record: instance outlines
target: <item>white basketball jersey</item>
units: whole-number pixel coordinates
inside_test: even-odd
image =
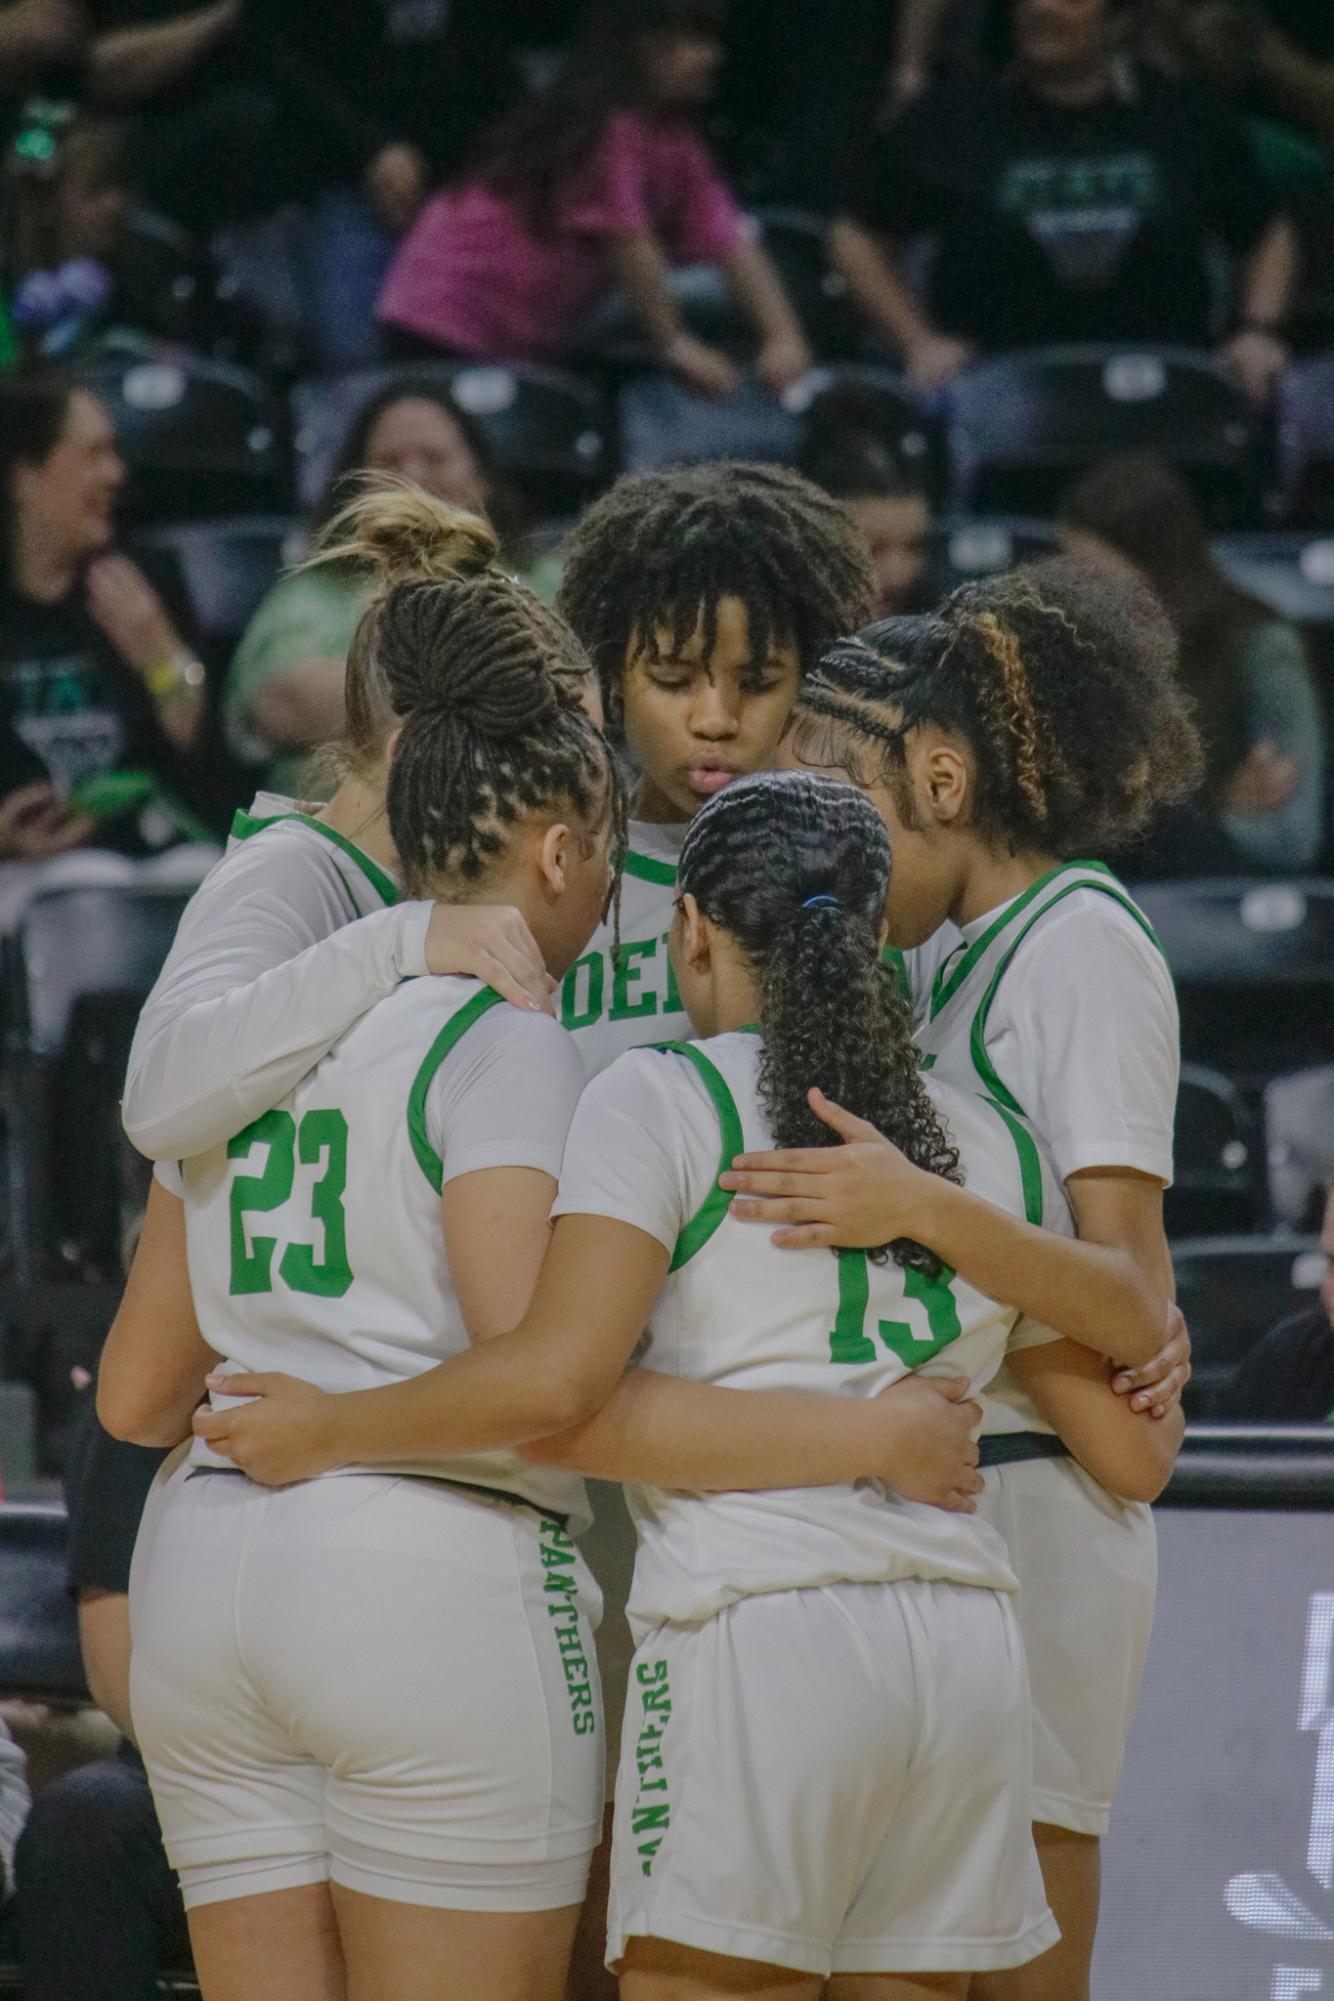
[[[566,975],[561,992],[562,1025],[574,1033],[589,1077],[597,1074],[624,1051],[662,1040],[690,1038],[693,1030],[678,993],[668,957],[667,942],[674,914],[677,866],[686,827],[631,822],[628,849],[623,861],[620,894],[620,953],[615,952],[612,920],[608,919],[596,931],[586,951]]]
[[[600,1213],[643,1227],[672,1251],[671,1267],[637,1359],[644,1367],[724,1386],[869,1397],[912,1370],[966,1375],[978,1390],[994,1377],[1017,1317],[946,1270],[933,1279],[851,1252],[777,1250],[763,1226],[734,1220],[716,1176],[736,1153],[774,1144],[758,1098],[759,1037],[742,1031],[671,1049],[636,1051],[588,1086],[572,1123],[555,1213]],[[1000,1537],[981,1520],[906,1501],[870,1479],[842,1486],[762,1493],[700,1494],[634,1486],[626,1491],[641,1538],[629,1608],[637,1638],[661,1621],[698,1621],[742,1597],[772,1590],[919,1576],[1010,1590],[1015,1581]],[[931,1086],[973,1190],[1013,1213],[1023,1213],[1025,1162],[1016,1145],[1015,1120],[977,1095]],[[1060,1189],[1045,1171],[1053,1208],[1060,1206]]]
[[[336,1393],[402,1381],[469,1347],[468,1335],[450,1275],[441,1229],[440,1189],[455,1174],[503,1166],[529,1166],[557,1175],[564,1135],[584,1077],[570,1040],[552,1019],[505,1006],[492,990],[471,979],[427,977],[405,982],[361,1018],[289,1095],[226,1144],[183,1164],[190,1278],[201,1330],[232,1371],[284,1371]],[[531,1467],[515,1452],[491,1452],[375,1470],[425,1474],[509,1493],[583,1527],[588,1519],[581,1480],[558,1470]],[[193,1453],[199,1463],[224,1464],[197,1440]]]
[[[1022,1214],[1035,1225],[1069,1229],[1066,1205],[1054,1225],[1031,1135],[1037,1134],[1059,1174],[1094,1165],[1122,1165],[1168,1177],[1177,1074],[1178,1027],[1171,981],[1149,923],[1108,869],[1099,863],[1071,862],[1052,870],[1021,895],[954,934],[953,950],[938,958],[914,1030],[931,1078],[954,1089],[979,1091],[1017,1122],[1018,1143],[1028,1156]],[[1000,1375],[985,1402],[984,1432],[1052,1429],[1007,1372]],[[1060,1103],[1060,1132],[1051,1107]]]

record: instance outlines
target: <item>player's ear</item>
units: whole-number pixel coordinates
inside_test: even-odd
[[[971,760],[961,746],[951,739],[941,737],[922,747],[915,775],[918,797],[932,819],[942,825],[957,825],[964,820],[972,792],[974,775]]]
[[[696,971],[707,971],[711,960],[711,925],[701,911],[693,894],[686,892],[679,900],[681,946],[684,963]]]
[[[555,822],[546,828],[539,843],[536,858],[538,870],[546,893],[553,898],[559,897],[565,890],[573,834],[567,823]]]

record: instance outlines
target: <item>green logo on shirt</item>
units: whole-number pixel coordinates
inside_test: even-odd
[[[622,939],[618,949],[594,950],[576,962],[565,976],[561,996],[561,1016],[564,1027],[572,1032],[590,1027],[605,1016],[612,1022],[642,1019],[683,1010],[667,948],[667,932],[659,936],[640,940]]]

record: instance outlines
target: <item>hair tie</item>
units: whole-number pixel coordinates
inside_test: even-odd
[[[800,907],[804,910],[815,907],[829,907],[835,909],[842,909],[841,903],[837,897],[827,894],[817,894],[806,899]]]

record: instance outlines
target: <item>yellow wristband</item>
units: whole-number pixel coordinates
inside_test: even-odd
[[[144,674],[144,685],[155,700],[161,700],[187,690],[194,691],[202,687],[206,673],[200,662],[188,656],[177,656]]]

